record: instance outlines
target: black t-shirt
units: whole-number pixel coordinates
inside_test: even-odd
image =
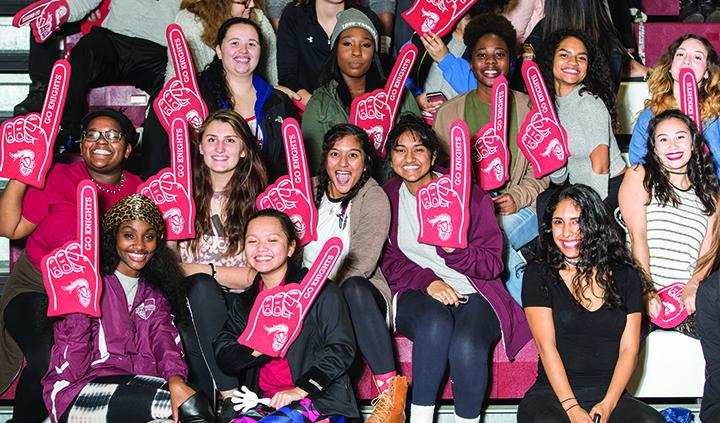
[[[598,310],[591,312],[579,305],[557,272],[552,271],[544,265],[532,263],[527,266],[524,275],[522,293],[523,307],[547,307],[552,309],[552,313],[557,347],[570,383],[571,387],[605,386],[609,385],[618,359],[620,342],[626,323],[626,314],[641,312],[643,306],[641,280],[636,270],[629,267],[619,267],[613,273],[613,279],[624,307],[611,309],[604,305]],[[550,385],[541,362],[538,368],[537,384]]]

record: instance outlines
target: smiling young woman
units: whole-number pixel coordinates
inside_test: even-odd
[[[692,120],[680,111],[670,109],[661,113],[650,121],[646,147],[648,151],[645,165],[635,165],[629,169],[620,189],[620,209],[626,226],[634,257],[658,289],[676,282],[686,282],[680,302],[690,315],[676,330],[697,338],[694,325],[695,295],[699,283],[708,273],[707,267],[696,266],[696,261],[710,249],[717,212],[718,184],[711,161],[710,153],[705,151],[703,138]],[[661,305],[655,296],[650,296],[646,301],[649,316],[654,317],[658,315]]]
[[[518,422],[564,421],[590,423],[598,415],[601,423],[629,421],[647,423],[659,423],[665,421],[657,411],[632,397],[625,388],[635,367],[639,347],[643,292],[652,290],[642,271],[636,267],[619,233],[610,229],[613,218],[593,189],[584,185],[569,185],[553,195],[543,216],[537,257],[527,267],[523,283],[523,307],[540,356],[537,381],[525,395],[518,408]]]
[[[19,421],[42,421],[48,413],[39,404],[41,400],[40,378],[48,369],[49,352],[52,344],[52,330],[44,317],[47,306],[47,299],[40,269],[41,260],[47,254],[76,236],[76,188],[81,181],[87,179],[94,181],[98,189],[98,199],[101,210],[105,211],[123,197],[134,193],[142,181],[131,173],[123,170],[123,166],[133,147],[135,140],[135,127],[125,115],[113,109],[103,109],[84,116],[81,124],[83,133],[80,149],[83,160],[69,165],[57,163],[50,168],[44,189],[34,188],[16,180],[10,180],[0,199],[0,235],[12,239],[28,238],[25,251],[17,261],[0,300],[0,333],[5,333],[0,339],[0,389],[7,388],[19,372],[24,356],[27,369],[21,373],[14,405],[14,417]]]

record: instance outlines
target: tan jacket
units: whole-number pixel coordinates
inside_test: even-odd
[[[389,315],[392,296],[388,285],[380,270],[378,264],[389,232],[391,216],[390,205],[388,198],[383,190],[374,179],[370,178],[352,200],[349,219],[350,225],[350,249],[335,277],[335,281],[340,284],[347,279],[354,276],[360,276],[368,279],[383,296],[388,306],[386,311]],[[314,190],[317,183],[317,176],[312,181]]]
[[[521,152],[514,159],[514,164],[510,174],[510,179],[504,189],[513,199],[517,206],[518,210],[525,207],[531,207],[534,211],[537,196],[549,186],[549,175],[537,180],[534,176],[531,164]],[[468,95],[475,95],[473,90],[446,102],[438,111],[434,121],[433,127],[441,142],[441,146],[446,155],[449,155],[449,138],[450,128],[453,122],[464,117],[466,99]],[[511,90],[513,105],[509,110],[515,109],[517,120],[520,126],[529,112],[529,98],[526,94]],[[509,140],[510,143],[516,140]]]

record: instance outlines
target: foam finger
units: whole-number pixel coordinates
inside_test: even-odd
[[[59,129],[59,123],[63,113],[68,89],[71,71],[70,65],[68,61],[61,59],[56,62],[52,69],[51,75],[47,92],[40,116],[41,118],[41,124],[48,138],[45,142],[48,147],[53,143]]]
[[[384,90],[387,94],[387,105],[390,111],[390,118],[392,122],[396,115],[402,96],[405,84],[418,54],[417,47],[411,43],[404,46],[399,53],[396,61]]]
[[[294,118],[287,118],[283,121],[282,130],[291,185],[303,194],[307,198],[311,198],[312,193],[311,188],[310,174],[307,162],[307,159],[299,124]]]
[[[13,26],[18,27],[24,26],[37,19],[41,16],[46,7],[46,2],[36,2],[22,9],[16,14],[14,15],[12,23]]]
[[[523,61],[522,70],[523,77],[534,108],[539,112],[541,116],[556,121],[557,119],[554,108],[550,99],[548,91],[538,65],[532,60]]]
[[[173,23],[169,25],[166,31],[166,35],[168,43],[168,48],[171,54],[173,65],[177,76],[183,86],[189,88],[194,91],[198,90],[194,74],[194,69],[191,56],[183,30],[179,25]]]
[[[79,245],[83,254],[90,259],[94,266],[98,264],[98,245],[99,241],[98,226],[98,204],[96,187],[92,182],[85,180],[79,184],[77,191],[79,212],[77,233]]]

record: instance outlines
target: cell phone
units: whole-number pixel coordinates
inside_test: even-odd
[[[593,419],[594,423],[600,423],[601,419],[601,418],[600,414],[595,414]]]
[[[445,95],[441,92],[439,91],[435,91],[437,92],[430,92],[426,94],[426,98],[428,102],[433,103],[439,102],[443,102],[447,101],[447,99]]]

